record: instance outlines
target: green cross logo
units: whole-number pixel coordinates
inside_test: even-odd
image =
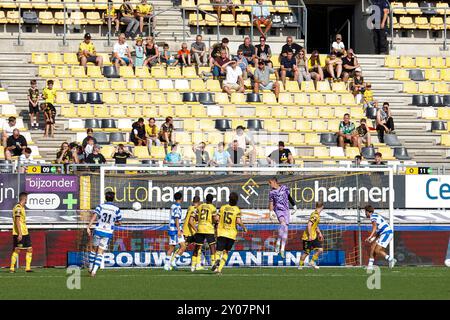
[[[63,204],[67,205],[67,209],[72,210],[74,205],[75,205],[79,202],[78,201],[77,199],[73,198],[73,194],[69,193],[66,198],[63,199]]]

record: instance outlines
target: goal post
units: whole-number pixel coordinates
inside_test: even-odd
[[[218,209],[225,203],[230,192],[238,192],[239,202],[243,215],[243,222],[251,227],[251,236],[243,236],[236,242],[235,251],[249,251],[247,255],[236,256],[236,262],[228,265],[240,265],[240,259],[244,261],[243,266],[247,266],[245,259],[252,265],[292,266],[294,261],[303,249],[301,237],[315,202],[319,200],[324,202],[325,206],[320,225],[324,231],[324,257],[322,263],[357,266],[366,263],[368,247],[363,243],[364,237],[370,229],[370,223],[364,216],[364,205],[371,204],[390,221],[390,225],[394,228],[394,173],[392,168],[384,167],[341,168],[335,167],[313,167],[309,168],[289,167],[164,167],[138,166],[113,166],[100,166],[100,175],[92,179],[91,186],[94,195],[90,199],[93,207],[103,201],[103,196],[106,190],[117,191],[116,197],[119,207],[126,212],[118,237],[129,238],[129,234],[138,230],[151,230],[157,239],[150,239],[151,248],[162,253],[167,249],[163,238],[168,221],[171,197],[177,190],[183,193],[183,209],[184,213],[194,194],[199,194],[202,200],[207,193],[212,193],[216,196],[214,203]],[[269,187],[266,180],[273,176],[279,177],[280,183],[289,186],[299,212],[291,216],[287,249],[292,254],[283,261],[269,254],[273,249],[273,242],[277,235],[278,222],[269,217],[268,211]],[[135,200],[143,205],[141,211],[133,211],[132,204]],[[389,247],[389,254],[394,255],[394,246],[392,241]],[[116,250],[120,245],[116,245],[112,250]]]

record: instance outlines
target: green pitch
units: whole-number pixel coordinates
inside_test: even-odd
[[[0,299],[178,299],[316,299],[450,299],[450,268],[440,267],[401,267],[393,269],[381,268],[381,289],[368,290],[366,282],[369,276],[363,268],[323,268],[319,270],[286,268],[225,268],[222,276],[218,276],[208,271],[192,273],[187,269],[167,272],[161,269],[121,269],[99,270],[96,278],[90,278],[85,270],[81,270],[81,290],[69,290],[66,285],[68,277],[65,269],[37,269],[32,273],[26,273],[22,270],[10,275],[6,269],[0,270]]]

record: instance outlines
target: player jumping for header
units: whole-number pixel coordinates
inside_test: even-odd
[[[278,231],[278,236],[275,250],[277,254],[280,253],[283,259],[285,255],[285,247],[288,236],[288,228],[290,215],[289,202],[293,207],[294,215],[297,209],[295,202],[292,198],[290,194],[289,189],[286,185],[280,185],[276,177],[272,177],[274,178],[269,179],[269,183],[271,190],[269,193],[269,209],[271,217],[273,218],[277,217],[280,224]]]
[[[370,270],[373,269],[373,264],[376,256],[381,256],[389,262],[389,267],[392,268],[394,267],[397,261],[393,256],[390,256],[384,251],[392,240],[393,238],[393,230],[391,226],[387,223],[383,217],[378,214],[374,212],[374,208],[368,204],[365,208],[365,213],[367,218],[369,218],[372,224],[372,231],[366,241],[372,244],[370,249],[368,269]]]
[[[103,254],[108,248],[109,242],[113,235],[114,230],[114,226],[117,226],[121,224],[122,217],[120,209],[112,203],[115,197],[115,193],[111,191],[105,192],[105,198],[106,202],[97,206],[87,228],[88,235],[91,236],[91,227],[96,219],[97,223],[93,233],[92,244],[92,249],[89,254],[89,271],[92,277],[94,277],[102,262],[103,258]]]

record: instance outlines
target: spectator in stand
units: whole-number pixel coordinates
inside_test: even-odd
[[[7,139],[12,135],[14,130],[17,129],[16,124],[16,117],[12,116],[8,118],[8,122],[6,123],[4,123],[2,130],[2,146],[6,148]]]
[[[95,145],[96,143],[97,145],[97,141],[95,137],[94,136],[94,132],[92,128],[88,128],[86,132],[87,134],[87,136],[83,139],[82,143],[82,147],[85,148],[87,144],[89,138],[90,136],[93,140]]]
[[[338,58],[336,54],[332,51],[329,56],[326,60],[326,69],[329,76],[335,81],[341,80],[340,79],[342,72],[342,60]]]
[[[126,44],[125,38],[125,34],[121,33],[118,38],[118,42],[114,45],[113,50],[113,56],[112,61],[117,69],[121,66],[126,65],[132,65],[131,53],[127,43]]]
[[[202,41],[202,37],[201,35],[197,35],[196,37],[196,41],[191,44],[191,55],[194,60],[197,64],[199,66],[206,66],[207,64],[208,57],[207,56],[207,51],[206,44]]]
[[[53,139],[54,135],[55,125],[56,109],[54,106],[57,90],[53,86],[54,83],[53,80],[47,80],[47,87],[43,89],[42,97],[45,102],[40,104],[41,109],[44,113],[45,125],[44,134],[44,138],[50,135]]]
[[[95,141],[93,137],[87,137],[87,143],[85,147],[84,148],[84,159],[86,159],[93,151],[95,145],[96,145]]]
[[[30,129],[38,129],[39,125],[38,123],[39,113],[39,91],[37,87],[37,81],[35,80],[31,80],[30,82],[31,86],[28,90],[29,113],[30,119]]]
[[[385,0],[372,0],[372,5],[377,6],[382,17],[376,18],[374,22],[380,22],[379,26],[375,24],[374,25],[372,30],[373,34],[373,40],[376,54],[388,54],[387,37],[388,32],[387,25],[390,9],[389,11],[390,6],[389,1]]]
[[[215,8],[217,11],[217,13],[219,21],[221,21],[221,12],[223,11],[232,13],[234,17],[235,20],[236,18],[236,12],[235,7],[232,0],[216,0],[212,1],[216,4]]]
[[[365,83],[365,90],[363,94],[363,98],[364,110],[368,108],[369,107],[374,107],[375,105],[371,83],[367,83],[369,82]]]
[[[374,161],[370,164],[373,165],[377,165],[384,166],[387,164],[383,161],[382,160],[382,153],[378,152],[376,152],[374,156]]]
[[[161,63],[166,63],[168,67],[169,66],[175,65],[177,62],[177,60],[173,58],[173,57],[169,49],[169,46],[166,42],[163,46],[163,51],[161,54],[160,59]]]
[[[172,145],[174,144],[173,133],[174,129],[173,122],[173,117],[168,116],[170,117],[166,117],[165,122],[163,123],[159,132],[159,140],[163,143],[165,151],[166,155],[167,153],[167,147],[168,145]]]
[[[31,148],[27,147],[23,150],[22,156],[21,154],[18,161],[20,168],[20,173],[22,173],[26,172],[27,165],[33,164],[37,163],[34,160],[32,154],[31,156],[32,151]]]
[[[365,93],[365,86],[364,79],[361,73],[361,69],[357,68],[356,70],[355,68],[354,76],[351,83],[350,84],[350,89],[355,97],[356,97],[356,103],[361,103],[363,98],[363,94]]]
[[[208,152],[205,148],[206,148],[206,145],[203,141],[196,146],[194,145],[192,148],[196,158],[196,166],[207,167],[210,161],[210,156]]]
[[[286,148],[285,149],[285,145],[283,141],[279,141],[278,145],[278,149],[273,151],[267,158],[269,165],[277,164],[282,166],[286,165],[290,165],[294,164],[294,159],[292,154],[290,150]]]
[[[153,37],[147,37],[144,52],[145,52],[145,56],[144,65],[150,67],[155,65],[159,63],[159,55],[160,55],[158,46],[155,44],[154,39]]]
[[[101,68],[103,67],[103,59],[101,56],[97,56],[96,50],[94,45],[91,41],[91,35],[90,33],[86,33],[84,37],[84,41],[81,42],[79,46],[78,55],[78,59],[80,63],[80,65],[86,67],[88,62],[89,63],[93,63]]]
[[[215,80],[216,78],[225,76],[225,72],[221,67],[230,62],[230,59],[228,58],[225,50],[222,50],[221,53],[220,57],[216,58],[214,63],[213,70],[212,69]]]
[[[358,139],[357,142],[357,146],[361,152],[362,147],[364,146],[368,147],[372,144],[371,142],[371,138],[370,133],[367,126],[367,122],[365,118],[360,119],[360,126],[358,126],[355,130]]]
[[[135,146],[146,146],[147,144],[145,127],[144,120],[143,118],[139,118],[134,124],[133,122],[132,129],[130,135],[130,141],[134,143]]]
[[[355,163],[354,164],[355,167],[360,167],[362,159],[362,156],[360,155],[356,155],[354,159]]]
[[[339,58],[345,55],[346,55],[345,45],[342,41],[342,37],[341,34],[336,34],[336,36],[335,40],[332,44],[332,47],[331,52],[333,52]]]
[[[141,0],[141,4],[137,5],[136,8],[136,14],[139,19],[139,27],[140,35],[143,36],[144,32],[144,24],[145,22],[150,23],[151,21],[151,30],[150,34],[153,36],[155,34],[156,30],[156,18],[154,15],[154,8],[152,4],[148,4],[146,0]]]
[[[342,68],[343,70],[342,75],[343,81],[348,82],[349,78],[354,76],[354,73],[357,68],[361,68],[357,58],[354,54],[353,49],[350,48],[342,59]]]
[[[60,147],[60,150],[57,152],[56,157],[56,163],[61,164],[68,164],[72,163],[73,159],[73,154],[70,148],[69,147],[69,143],[65,142],[63,142]]]
[[[226,73],[226,78],[223,82],[223,91],[227,93],[230,97],[232,90],[242,93],[245,92],[244,81],[242,77],[242,70],[238,67],[237,63],[238,62],[234,59],[222,65],[222,72]]]
[[[233,142],[235,139],[238,143],[238,147],[243,149],[244,151],[245,149],[245,157],[249,159],[249,162],[251,166],[255,164],[256,160],[256,149],[254,141],[251,135],[250,134],[245,132],[245,128],[242,126],[238,126],[236,129],[236,134],[233,138]]]
[[[283,45],[281,51],[280,60],[282,57],[286,57],[289,51],[293,51],[293,55],[295,58],[302,49],[303,51],[303,47],[293,41],[293,37],[292,36],[288,36],[286,39],[286,44]]]
[[[272,25],[271,16],[269,8],[265,3],[264,5],[264,0],[258,0],[256,5],[252,7],[252,9],[251,13],[253,16],[253,21],[259,31],[263,37],[267,37]],[[262,24],[263,25],[265,26],[265,30],[263,32],[262,28]]]
[[[255,66],[256,50],[255,45],[254,47],[251,43],[250,36],[249,38],[248,36],[244,38],[244,43],[239,45],[238,50],[238,54],[240,49],[241,50],[243,54],[249,65]]]
[[[260,90],[273,90],[277,98],[278,98],[280,90],[280,86],[278,80],[278,76],[274,69],[270,67],[265,65],[264,61],[260,61],[256,70],[254,74],[254,93],[259,93]],[[276,74],[276,82],[270,80],[270,74]]]
[[[79,147],[77,143],[73,142],[69,144],[69,149],[72,154],[72,163],[77,164],[81,162],[81,160],[79,156]]]
[[[251,70],[248,63],[248,60],[244,57],[243,52],[240,48],[237,52],[237,62],[238,66],[242,71],[242,76],[245,81],[249,76],[252,77]]]
[[[389,104],[388,102],[384,102],[382,107],[377,109],[376,122],[376,129],[378,134],[378,138],[380,143],[384,143],[384,137],[385,133],[395,133],[394,128],[394,121],[390,111]]]
[[[120,22],[125,24],[127,26],[125,32],[124,37],[128,38],[130,37],[134,39],[135,36],[139,27],[139,22],[135,17],[135,10],[134,10],[132,5],[129,0],[124,0],[123,4],[121,5],[119,9],[120,13]]]
[[[148,124],[145,125],[145,129],[147,140],[147,144],[149,152],[150,155],[151,153],[151,148],[153,145],[160,146],[162,142],[158,139],[159,135],[159,130],[157,126],[156,127],[156,122],[155,118],[151,117],[148,121]]]
[[[229,60],[231,58],[229,46],[228,48],[229,40],[228,38],[223,38],[221,42],[219,43],[214,44],[211,48],[210,59],[210,66],[213,67],[215,62],[217,58],[222,57],[222,50],[225,50],[226,54],[226,56]]]
[[[5,159],[10,161],[12,157],[22,155],[24,149],[28,146],[25,138],[22,134],[21,136],[19,129],[14,129],[12,135],[8,137],[8,138],[6,142],[5,155]]]
[[[338,140],[338,146],[344,148],[346,143],[350,144],[352,146],[358,146],[358,137],[355,133],[355,126],[353,122],[350,122],[350,116],[347,112],[343,117],[343,121],[340,122],[339,127],[339,131],[337,132]]]
[[[104,164],[106,163],[106,159],[105,158],[100,152],[100,147],[99,145],[95,145],[93,149],[93,152],[88,156],[86,158],[85,162],[89,164]],[[91,171],[93,171],[97,168],[92,166]]]
[[[135,55],[134,66],[137,67],[141,67],[144,65],[145,55],[145,49],[143,45],[143,40],[141,37],[137,37],[139,38],[136,38],[135,51]]]
[[[288,51],[286,57],[282,57],[280,63],[280,65],[279,74],[283,83],[283,85],[286,85],[286,78],[293,78],[294,81],[298,81],[299,74],[297,66],[297,61],[295,57],[294,58],[293,53],[292,51]]]
[[[266,43],[266,37],[262,36],[260,38],[260,44],[256,45],[255,48],[256,50],[254,62],[255,66],[257,65],[258,61],[262,60],[263,61],[268,65],[272,66],[271,58],[272,54],[270,46]]]
[[[115,164],[126,164],[128,158],[132,157],[132,154],[126,150],[125,151],[125,147],[123,144],[119,144],[115,149],[115,150],[112,155],[112,158],[115,160]]]
[[[311,55],[308,61],[308,69],[312,79],[316,81],[322,81],[324,78],[323,70],[321,64],[319,51],[315,50],[311,53]]]
[[[178,165],[182,163],[182,159],[181,154],[177,152],[178,147],[178,143],[174,143],[171,147],[171,151],[168,153],[166,155],[163,161],[164,164],[174,165]]]
[[[178,52],[177,59],[178,57],[178,64],[183,67],[186,66],[190,66],[191,64],[191,53],[189,49],[187,47],[187,43],[182,43],[181,49]]]
[[[218,142],[218,148],[214,152],[213,157],[211,161],[211,166],[225,167],[232,164],[231,157],[229,153],[223,148],[225,148],[225,144],[224,142],[220,142],[219,144]]]
[[[306,53],[304,49],[301,49],[298,53],[296,57],[298,73],[298,80],[299,84],[303,81],[310,81],[311,79],[311,74],[309,73],[308,66],[308,61],[306,57]]]
[[[227,150],[230,155],[231,161],[233,165],[241,165],[245,164],[245,150],[239,147],[239,145],[238,140],[234,140],[230,145],[228,149]]]
[[[121,11],[116,11],[112,0],[108,0],[107,2],[107,6],[108,6],[105,12],[104,13],[103,18],[106,24],[108,25],[110,20],[111,20],[111,25],[114,24],[115,28],[115,35],[118,35],[119,31],[120,23],[120,21],[118,17],[118,13]]]

